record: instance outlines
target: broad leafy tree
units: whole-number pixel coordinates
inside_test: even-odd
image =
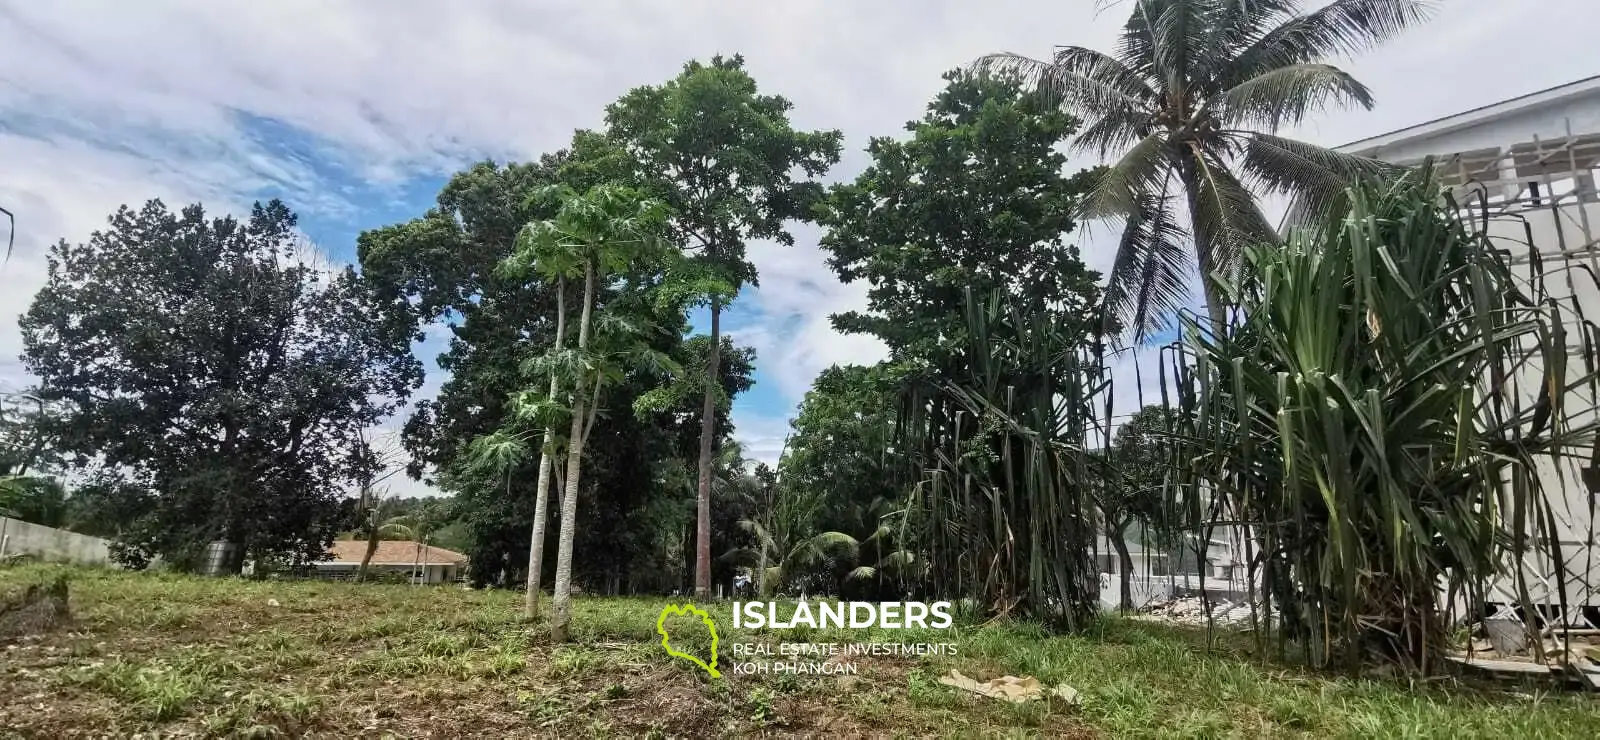
[[[663,85],[635,88],[607,109],[607,131],[633,158],[633,175],[649,194],[666,202],[673,214],[671,225],[673,240],[693,257],[681,264],[675,290],[696,303],[709,307],[711,340],[707,360],[703,364],[701,430],[697,469],[696,596],[707,597],[711,582],[711,487],[719,410],[727,401],[714,379],[720,377],[721,315],[744,285],[756,285],[757,274],[745,255],[748,240],[765,239],[792,244],[785,222],[803,216],[819,188],[815,183],[793,178],[796,172],[815,178],[838,160],[841,137],[839,131],[795,131],[787,117],[792,104],[782,96],[761,95],[739,56],[688,63],[681,74]]]
[[[391,321],[352,269],[329,273],[301,261],[294,216],[280,201],[255,205],[247,219],[208,218],[199,204],[175,213],[156,200],[137,210],[122,208],[84,244],[61,242],[50,250],[47,281],[21,321],[25,367],[39,379],[38,395],[65,408],[56,438],[82,461],[95,458],[149,492],[148,508],[120,537],[127,549],[160,554],[179,565],[189,563],[207,541],[226,540],[259,557],[317,559],[343,524],[342,495],[371,461],[353,453],[361,431],[388,417],[421,381],[420,367],[408,350],[415,330],[405,322]]]
[[[1106,296],[1110,315],[1142,337],[1167,326],[1189,296],[1187,277],[1199,268],[1212,321],[1220,324],[1224,316],[1208,275],[1236,268],[1244,244],[1277,239],[1250,190],[1294,196],[1308,214],[1324,213],[1359,176],[1381,169],[1381,164],[1276,135],[1277,131],[1331,106],[1373,106],[1369,88],[1326,60],[1369,50],[1426,18],[1432,5],[1428,0],[1337,0],[1308,13],[1302,0],[1129,0],[1130,16],[1112,54],[1076,46],[1060,46],[1049,61],[1009,53],[989,55],[975,62],[977,70],[1020,73],[1042,94],[1085,120],[1075,147],[1114,161],[1082,205],[1084,217],[1113,219],[1124,225]]]
[[[841,332],[874,334],[886,343],[895,359],[919,361],[948,372],[959,364],[966,343],[965,292],[1005,291],[1026,306],[1077,324],[1093,309],[1096,275],[1082,265],[1076,248],[1065,242],[1086,185],[1084,175],[1068,176],[1059,148],[1075,130],[1075,119],[1023,93],[1014,82],[953,72],[945,76],[949,82],[922,119],[908,124],[909,139],[873,138],[868,146],[873,162],[854,182],[834,187],[816,210],[818,221],[828,229],[820,242],[841,281],[868,283],[868,311],[834,315],[833,323]]]

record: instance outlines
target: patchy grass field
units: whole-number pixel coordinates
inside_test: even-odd
[[[722,679],[664,653],[654,627],[664,600],[586,599],[577,602],[574,644],[556,645],[518,616],[519,593],[311,582],[260,582],[71,569],[74,624],[38,638],[0,643],[0,737],[128,736],[133,735],[396,737],[699,737],[737,735],[1139,737],[1594,737],[1600,725],[1600,698],[1523,687],[1471,688],[1452,683],[1427,686],[1316,676],[1253,660],[1241,650],[1203,650],[1201,636],[1136,622],[1108,620],[1096,636],[1049,637],[1027,624],[871,634],[833,630],[737,631],[726,604],[711,607],[719,628]],[[955,642],[956,656],[855,658],[859,676],[736,675],[732,644],[778,642]],[[1083,694],[1078,707],[1056,700],[1013,706],[939,685],[937,678],[952,667],[981,680],[1009,673],[1071,684]],[[63,571],[36,565],[0,569],[0,598]]]

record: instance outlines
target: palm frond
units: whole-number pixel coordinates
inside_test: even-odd
[[[13,252],[15,239],[15,220],[12,212],[0,206],[0,214],[3,214],[7,219],[9,224],[8,235],[8,243],[4,261],[8,261]]]
[[[1103,83],[1123,94],[1148,106],[1158,103],[1159,95],[1137,72],[1129,68],[1123,61],[1099,51],[1075,46],[1057,47],[1052,57],[1052,66],[1062,72]]]
[[[1271,30],[1296,16],[1301,4],[1301,0],[1217,0],[1210,22],[1212,32],[1206,44],[1208,58],[1204,71],[1206,77],[1214,78],[1239,54]]]
[[[1199,64],[1204,62],[1203,45],[1207,23],[1206,12],[1208,3],[1198,0],[1168,0],[1160,3],[1140,3],[1148,7],[1149,30],[1152,47],[1155,76],[1163,83],[1169,95],[1179,90],[1194,95],[1194,87],[1210,81],[1194,74]]]
[[[1302,63],[1277,68],[1242,82],[1221,93],[1212,104],[1215,117],[1224,127],[1237,128],[1260,125],[1274,132],[1284,125],[1299,123],[1309,114],[1334,106],[1358,105],[1370,110],[1374,102],[1371,92],[1367,87],[1339,68],[1324,64]]]
[[[1086,122],[1069,144],[1073,151],[1091,153],[1103,161],[1135,145],[1158,130],[1151,125],[1151,114],[1145,110],[1125,110],[1111,111]]]
[[[1260,133],[1236,132],[1229,135],[1242,142],[1243,153],[1239,165],[1248,182],[1264,192],[1288,195],[1294,200],[1286,223],[1293,225],[1308,223],[1341,209],[1346,202],[1345,191],[1372,177],[1393,177],[1402,169],[1378,160],[1347,154],[1291,139]]]
[[[1195,171],[1194,193],[1191,199],[1198,263],[1208,276],[1213,272],[1230,272],[1237,263],[1243,249],[1251,245],[1274,241],[1276,234],[1257,205],[1254,196],[1228,169],[1218,158],[1202,150],[1197,150],[1192,160]]]
[[[1120,35],[1117,57],[1132,70],[1148,79],[1161,79],[1157,73],[1156,48],[1153,29],[1170,0],[1134,0],[1134,8]]]
[[[1318,61],[1337,56],[1351,56],[1378,46],[1431,16],[1436,6],[1431,0],[1337,0],[1317,11],[1291,19],[1261,36],[1254,44],[1242,51],[1218,78],[1226,88],[1281,67]]]
[[[1167,157],[1167,137],[1161,133],[1153,133],[1139,141],[1095,180],[1093,187],[1084,197],[1079,207],[1079,217],[1086,219],[1124,219],[1137,212],[1141,204],[1141,198],[1154,191],[1168,178],[1170,167]]]
[[[1114,76],[1106,79],[1096,78],[1058,66],[1050,62],[1012,53],[1001,53],[982,56],[970,66],[973,71],[1002,77],[1009,76],[1018,79],[1020,83],[1042,97],[1047,103],[1064,105],[1091,122],[1101,117],[1139,111],[1146,108],[1145,102],[1138,97],[1137,91],[1131,92],[1121,87],[1122,78]]]
[[[1163,193],[1143,196],[1134,214],[1128,218],[1109,275],[1104,301],[1107,313],[1121,326],[1132,330],[1136,341],[1141,341],[1170,327],[1173,314],[1184,305],[1189,295],[1189,279],[1195,264],[1189,250],[1189,234],[1175,221],[1173,197]]]

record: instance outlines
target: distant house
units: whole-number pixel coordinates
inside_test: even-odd
[[[369,564],[369,577],[381,577],[398,573],[415,583],[449,583],[464,575],[468,557],[460,553],[411,541],[386,541],[379,541]],[[333,543],[329,550],[331,559],[313,564],[317,577],[332,580],[354,580],[365,554],[368,543],[364,540],[340,540]]]

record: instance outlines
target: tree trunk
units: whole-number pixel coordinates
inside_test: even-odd
[[[711,328],[698,463],[697,518],[695,599],[704,600],[710,598],[711,576],[710,520],[712,473],[717,405],[720,352],[720,303],[714,299],[711,304]]]
[[[585,442],[585,378],[582,370],[574,380],[570,406],[572,417],[569,435],[564,490],[560,506],[561,514],[553,603],[554,616],[551,633],[556,642],[566,642],[571,615],[571,578],[577,501],[580,479],[583,447]],[[585,287],[579,327],[578,348],[580,354],[587,350],[596,280],[593,264],[591,260],[585,264]]]
[[[1119,579],[1120,583],[1119,608],[1126,613],[1134,610],[1132,595],[1131,582],[1133,562],[1125,541],[1125,533],[1128,525],[1124,521],[1121,525],[1108,528],[1109,539],[1118,556],[1119,562]]]
[[[1214,331],[1221,332],[1226,322],[1226,312],[1211,275],[1215,261],[1212,257],[1212,235],[1203,230],[1197,217],[1200,185],[1195,165],[1188,156],[1183,156],[1179,170],[1190,212],[1191,230],[1207,313]]]
[[[367,547],[357,573],[357,582],[366,582],[368,574],[369,564],[378,546],[379,538],[378,511],[375,507],[370,515]]]
[[[530,543],[529,562],[524,607],[525,617],[532,619],[537,617],[541,590],[543,545],[548,517],[548,497],[554,463],[550,455],[549,446],[555,432],[553,425],[547,425],[542,442],[536,489],[536,497]],[[555,348],[560,349],[564,344],[565,322],[564,296],[565,292],[565,277],[558,279],[557,308],[557,324],[555,340]],[[549,380],[549,398],[554,399],[558,391],[558,376],[552,368]]]
[[[768,596],[766,575],[767,571],[767,567],[768,553],[764,543],[758,543],[759,547],[759,553],[757,577],[757,588],[759,596],[763,598]]]

